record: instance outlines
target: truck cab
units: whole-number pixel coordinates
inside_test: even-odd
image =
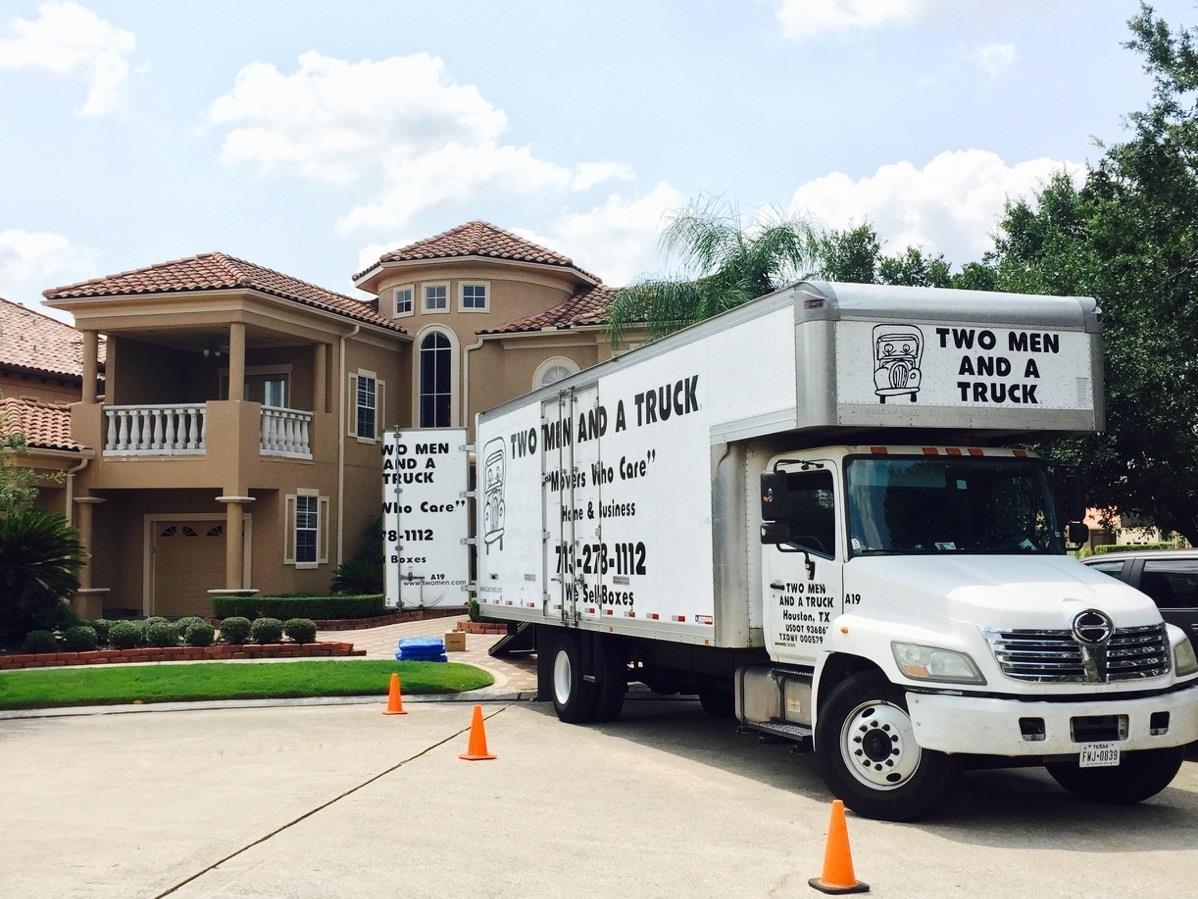
[[[881,817],[906,817],[937,801],[959,767],[998,755],[1011,762],[1044,764],[1065,787],[1090,799],[1134,802],[1163,788],[1177,771],[1183,745],[1198,739],[1198,662],[1184,632],[1164,622],[1151,598],[1080,563],[1067,553],[1062,518],[1080,518],[1079,510],[1059,512],[1041,459],[1024,450],[974,447],[853,445],[804,449],[774,456],[761,476],[763,622],[772,667],[767,678],[749,668],[738,676],[739,715],[750,727],[780,720],[812,728],[824,775],[841,789],[849,804]]]

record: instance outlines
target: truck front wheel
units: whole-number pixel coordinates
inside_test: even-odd
[[[822,705],[817,723],[816,744],[817,765],[830,790],[858,814],[877,819],[904,821],[920,817],[942,801],[955,783],[958,767],[950,756],[921,748],[915,740],[913,726],[906,707],[904,692],[876,672],[859,672],[836,686]]]
[[[573,634],[563,630],[552,643],[549,670],[552,699],[556,713],[561,721],[569,723],[586,723],[594,720],[598,698],[596,685],[584,679],[579,642]]]
[[[1118,766],[1087,768],[1080,768],[1076,761],[1050,764],[1046,766],[1052,777],[1065,789],[1082,800],[1109,804],[1134,804],[1152,797],[1167,787],[1178,773],[1184,758],[1184,747],[1179,747],[1124,753]]]

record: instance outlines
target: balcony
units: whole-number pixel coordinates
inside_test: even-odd
[[[208,403],[104,405],[105,428],[104,457],[186,456],[202,456],[207,452],[208,416]],[[269,406],[260,408],[259,455],[299,459],[312,459],[311,435],[313,412]]]

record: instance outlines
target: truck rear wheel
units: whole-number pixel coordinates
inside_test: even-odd
[[[1110,804],[1135,804],[1156,795],[1170,784],[1178,772],[1184,759],[1184,747],[1131,752],[1124,754],[1118,766],[1081,769],[1076,761],[1050,764],[1046,766],[1051,776],[1065,789],[1082,800]]]
[[[593,720],[597,722],[610,722],[618,718],[623,706],[628,684],[628,666],[626,657],[620,646],[610,638],[602,638],[598,644],[601,655],[598,665],[599,682],[597,686],[597,698]]]
[[[724,681],[710,681],[700,687],[698,695],[702,707],[709,717],[722,719],[733,718],[735,714],[735,703],[733,690],[731,684]]]
[[[579,641],[573,634],[563,630],[552,643],[549,668],[551,695],[555,710],[560,720],[569,723],[586,723],[594,720],[598,696],[596,685],[585,680]]]
[[[866,817],[897,821],[910,820],[924,815],[943,800],[955,782],[958,767],[949,755],[921,748],[915,741],[913,726],[906,707],[904,692],[876,672],[859,672],[836,686],[822,705],[817,723],[816,742],[817,765],[830,790],[854,811]]]

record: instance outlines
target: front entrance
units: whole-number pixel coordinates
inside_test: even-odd
[[[166,516],[155,516],[147,519],[149,559],[147,593],[144,611],[148,614],[173,618],[188,615],[209,616],[212,610],[210,590],[225,588],[226,554],[225,515],[217,514],[209,516],[181,516],[177,519]],[[248,573],[249,518],[245,523],[246,578]]]

